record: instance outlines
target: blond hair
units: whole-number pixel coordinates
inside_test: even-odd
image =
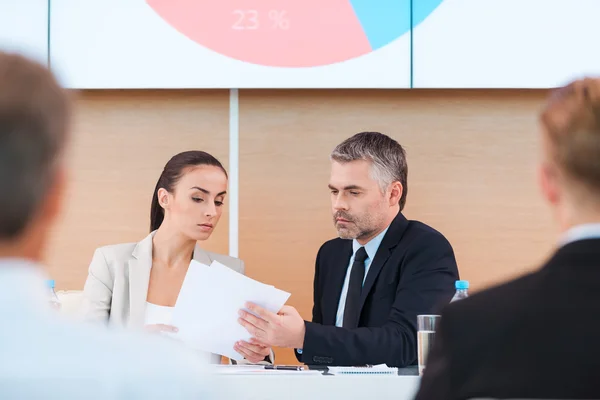
[[[585,78],[573,82],[555,91],[541,113],[540,118],[546,136],[549,140],[552,159],[568,178],[577,182],[588,191],[600,198],[600,78]]]

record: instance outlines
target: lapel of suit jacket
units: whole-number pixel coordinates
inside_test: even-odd
[[[352,240],[345,240],[342,244],[343,247],[339,254],[333,254],[334,261],[331,265],[331,272],[325,270],[320,273],[325,274],[331,273],[331,277],[330,281],[332,286],[328,287],[323,287],[324,293],[322,294],[323,298],[322,304],[323,316],[323,324],[328,325],[335,325],[336,321],[340,298],[342,290],[348,269],[349,262],[352,255]]]
[[[193,259],[198,262],[205,265],[210,266],[213,260],[211,258],[209,254],[205,251],[197,244],[196,245],[193,254]]]
[[[362,288],[359,306],[359,316],[362,311],[366,299],[383,267],[391,255],[393,250],[398,244],[402,236],[408,225],[408,221],[400,212],[392,222],[382,241],[374,258],[370,266]]]
[[[155,232],[151,232],[147,237],[137,244],[132,253],[132,257],[129,261],[129,281],[130,307],[129,326],[136,327],[142,327],[145,322],[145,315],[146,305],[152,262],[152,240]],[[208,253],[203,250],[196,244],[193,255],[193,259],[205,265],[209,265],[213,262]]]
[[[145,316],[146,304],[150,275],[152,264],[152,241],[154,233],[154,231],[137,244],[132,253],[132,257],[129,261],[128,265],[129,269],[129,291],[130,299],[129,326],[136,327],[143,327],[145,320]]]

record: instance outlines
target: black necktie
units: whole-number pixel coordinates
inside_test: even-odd
[[[363,283],[365,272],[365,261],[368,256],[364,247],[360,247],[355,254],[351,270],[345,306],[343,321],[343,327],[351,329],[358,327],[359,313],[359,305]]]

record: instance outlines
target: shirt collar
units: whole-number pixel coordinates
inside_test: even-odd
[[[600,239],[600,223],[589,223],[575,226],[571,228],[566,232],[562,235],[559,241],[559,245],[562,246],[577,241],[588,239]]]
[[[371,260],[374,258],[377,251],[383,239],[389,228],[388,225],[381,233],[376,236],[363,246],[355,238],[353,241],[353,255],[361,247],[365,247],[365,251],[366,251],[369,259]]]

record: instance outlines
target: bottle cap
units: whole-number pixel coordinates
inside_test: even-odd
[[[469,287],[469,282],[465,280],[457,280],[455,283],[455,288],[460,290],[461,289],[468,289]]]

